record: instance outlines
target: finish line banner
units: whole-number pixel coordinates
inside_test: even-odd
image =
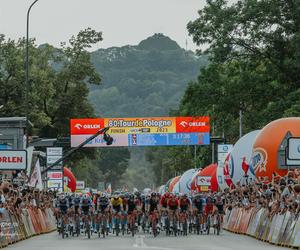
[[[208,145],[210,142],[210,130],[209,117],[204,117],[165,117],[143,118],[105,118],[83,119],[71,119],[71,146],[75,147],[104,127],[110,127],[108,134],[110,134],[114,140],[112,145],[108,147],[117,146],[155,146],[188,145]],[[107,147],[102,135],[100,135],[88,144],[85,147]]]

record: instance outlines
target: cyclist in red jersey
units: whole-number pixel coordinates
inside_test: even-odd
[[[167,209],[168,205],[168,202],[170,195],[167,191],[161,198],[160,200],[160,204],[163,209]]]
[[[179,220],[178,211],[179,205],[179,201],[177,197],[175,195],[171,194],[170,196],[167,204],[169,213],[169,218],[171,222],[172,217],[175,216],[177,221]]]
[[[188,210],[191,211],[191,202],[187,195],[188,194],[184,194],[180,197],[179,201],[180,213],[180,219],[181,231],[183,231],[183,227],[182,229],[183,224],[187,221],[188,215]]]
[[[206,217],[210,214],[212,214],[213,213],[214,205],[212,197],[208,196],[206,200],[205,213]]]

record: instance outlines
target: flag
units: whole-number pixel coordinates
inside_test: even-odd
[[[110,183],[105,191],[106,193],[111,194],[112,192],[111,184]]]
[[[43,188],[42,182],[41,171],[40,166],[39,159],[37,159],[35,167],[29,181],[28,186],[34,187],[39,189],[42,190]]]

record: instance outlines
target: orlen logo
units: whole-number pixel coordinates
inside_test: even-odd
[[[80,125],[82,124],[77,124],[73,126],[80,130],[81,128],[88,129],[101,129],[101,126],[97,124],[88,124]]]
[[[268,158],[268,155],[265,149],[261,148],[255,148],[252,157],[252,162],[255,173],[260,172],[266,172],[266,166]]]
[[[185,121],[183,121],[179,124],[183,127],[184,127],[184,128],[189,126],[190,127],[201,127],[206,125],[206,123],[204,122],[189,122],[189,123]]]
[[[82,125],[81,124],[77,124],[73,126],[80,130],[82,127]]]
[[[180,124],[181,126],[185,128],[186,127],[188,126],[188,122],[184,121],[183,120]]]

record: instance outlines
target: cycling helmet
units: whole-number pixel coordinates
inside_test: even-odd
[[[156,193],[154,192],[152,192],[151,195],[151,197],[156,197]]]

